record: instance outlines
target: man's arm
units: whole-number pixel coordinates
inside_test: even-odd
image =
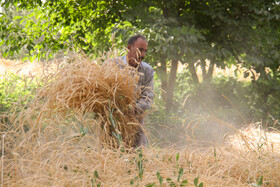
[[[154,71],[153,69],[149,69],[146,74],[145,76],[145,80],[143,85],[142,86],[141,91],[141,95],[139,100],[136,105],[136,112],[141,114],[142,113],[147,109],[151,107],[153,101],[154,95],[153,87]]]

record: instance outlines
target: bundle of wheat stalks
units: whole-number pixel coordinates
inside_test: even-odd
[[[34,126],[45,128],[51,125],[58,126],[64,124],[72,126],[78,125],[81,129],[86,124],[80,119],[86,116],[90,116],[86,123],[91,120],[91,127],[93,136],[102,144],[117,148],[121,144],[130,147],[134,147],[136,143],[136,137],[140,127],[138,120],[139,116],[131,115],[128,111],[134,108],[139,94],[139,90],[138,85],[139,75],[136,69],[123,63],[120,59],[110,57],[118,54],[109,52],[94,60],[90,60],[87,56],[75,53],[67,58],[59,61],[52,62],[57,64],[57,68],[53,69],[53,65],[49,68],[52,68],[51,73],[45,74],[39,79],[38,88],[34,90],[34,99],[25,106],[21,106],[25,99],[24,97],[17,103],[8,116],[10,120],[9,124],[3,124],[1,128],[5,126],[10,126],[10,123],[17,125],[24,124],[26,129],[34,128]],[[44,72],[50,72],[47,66]],[[21,110],[20,114],[17,110]]]
[[[85,56],[81,55],[74,55],[66,62],[60,64],[57,72],[47,79],[48,83],[39,91],[38,98],[44,98],[44,109],[64,113],[70,110],[76,113],[92,113],[95,117],[99,119],[100,128],[98,133],[96,133],[99,137],[101,142],[108,144],[111,146],[116,146],[122,142],[127,146],[134,146],[137,133],[140,127],[136,118],[136,116],[129,115],[129,110],[134,108],[139,92],[137,88],[139,75],[136,69],[128,65],[124,65],[120,58],[114,58],[110,59],[113,53],[109,53],[97,59],[91,60]]]

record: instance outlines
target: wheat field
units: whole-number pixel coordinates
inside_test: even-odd
[[[256,125],[251,125],[243,129],[234,129],[234,133],[224,138],[224,144],[218,146],[198,147],[190,143],[183,147],[159,147],[150,137],[150,147],[133,148],[132,140],[138,128],[137,120],[126,115],[126,111],[135,104],[135,85],[138,81],[136,73],[131,69],[102,63],[110,58],[113,54],[107,53],[103,59],[90,60],[82,55],[76,55],[68,62],[59,62],[56,67],[49,73],[42,73],[41,78],[35,80],[34,75],[26,80],[27,84],[33,81],[37,82],[35,88],[32,92],[35,96],[31,99],[27,96],[14,103],[9,111],[1,114],[0,134],[1,138],[1,186],[8,186],[201,186],[278,186],[280,182],[280,133],[262,128]]]

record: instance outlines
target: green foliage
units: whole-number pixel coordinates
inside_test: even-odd
[[[179,169],[179,153],[177,153],[176,156],[176,162],[177,176],[177,182],[180,182],[181,178],[182,178],[184,173],[184,169],[182,168]],[[187,182],[186,180],[182,182],[183,184]]]
[[[214,139],[219,142],[223,140],[223,133],[229,133],[230,129],[218,124],[210,118],[214,116],[223,121],[233,125],[237,128],[248,124],[262,121],[262,125],[279,129],[280,127],[276,120],[279,118],[280,114],[279,85],[280,85],[279,78],[273,80],[262,80],[250,82],[246,81],[238,81],[237,77],[229,77],[221,75],[213,78],[211,82],[203,82],[199,84],[194,84],[190,78],[188,69],[178,74],[176,82],[174,97],[174,105],[172,110],[167,116],[162,99],[162,93],[159,89],[160,83],[157,76],[155,78],[155,89],[156,93],[155,104],[158,106],[155,111],[150,114],[147,121],[149,130],[154,137],[159,146],[166,146],[171,145],[184,146],[186,143],[186,131],[192,138],[192,128],[197,123],[199,124],[194,132],[198,133],[196,138],[202,138],[207,141]],[[214,129],[219,129],[217,133]],[[192,127],[187,130],[187,127]]]
[[[117,140],[119,145],[122,143],[122,138],[121,131],[120,133],[117,129],[115,120],[113,116],[113,113],[115,109],[110,106],[110,101],[109,104],[109,117],[112,127],[113,125],[113,132],[112,130],[113,137],[114,135]]]
[[[182,169],[184,168],[180,168],[179,172],[178,173],[177,181],[180,182],[181,177],[182,178],[184,170]]]
[[[189,121],[196,119],[202,119],[208,116],[215,116],[227,122],[240,125],[249,123],[253,121],[254,122],[262,121],[269,124],[270,127],[273,123],[273,119],[277,119],[280,114],[279,101],[279,95],[280,91],[279,88],[280,80],[279,78],[271,80],[261,80],[250,82],[242,81],[238,81],[236,77],[228,77],[222,76],[213,78],[212,82],[203,82],[200,84],[193,84],[187,76],[187,72],[178,75],[177,84],[175,90],[174,101],[175,99],[174,111],[180,112],[176,116],[191,117]]]
[[[166,178],[167,183],[169,183],[169,185],[175,187],[177,186],[176,183],[180,185],[178,186],[186,186],[188,184],[188,180],[186,179],[181,181],[182,176],[183,178],[184,169],[182,168],[179,169],[179,153],[177,153],[176,156],[175,160],[176,162],[176,167],[177,179],[177,183],[173,182],[171,178]],[[157,178],[159,179],[160,185],[161,186],[162,186],[163,180],[163,179],[160,175],[159,171],[157,171]]]
[[[38,58],[45,57],[62,49],[67,49],[71,46],[84,51],[88,54],[97,53],[97,49],[105,50],[112,45],[111,35],[115,30],[118,44],[123,45],[131,33],[140,32],[145,33],[150,41],[150,60],[156,63],[159,61],[178,60],[182,62],[194,62],[200,59],[211,59],[219,66],[225,67],[224,62],[235,63],[232,59],[240,60],[240,55],[245,53],[251,56],[258,54],[246,51],[256,42],[260,42],[259,50],[263,49],[263,38],[265,44],[279,44],[278,40],[274,41],[278,32],[271,37],[263,37],[265,32],[274,33],[271,29],[277,29],[277,24],[271,24],[279,19],[279,5],[272,0],[264,2],[260,1],[244,2],[234,0],[209,2],[210,1],[197,1],[188,2],[184,0],[166,1],[104,1],[100,0],[94,1],[82,0],[76,1],[64,0],[43,2],[39,0],[28,3],[24,0],[12,1],[7,0],[1,5],[7,10],[17,7],[16,11],[28,10],[30,15],[15,15],[10,18],[14,21],[19,20],[19,24],[14,24],[6,19],[7,12],[1,18],[2,24],[1,31],[3,40],[7,34],[12,37],[4,41],[12,44],[8,53],[18,52],[20,48],[27,47],[30,54]],[[14,31],[22,33],[26,37],[12,36]],[[274,49],[275,57],[278,53]]]
[[[91,178],[91,186],[93,187],[97,186],[95,187],[100,187],[101,185],[101,183],[97,181],[99,180],[98,172],[95,170],[94,172],[94,176],[95,177]]]
[[[156,187],[156,184],[154,183],[149,183],[151,184],[147,184],[146,187]]]
[[[255,187],[259,187],[263,185],[264,184],[263,181],[263,176],[262,175],[258,178],[257,183],[252,183],[251,185]]]
[[[199,178],[200,177],[198,177],[194,179],[194,186],[197,187],[203,187],[203,183],[202,182],[198,184]]]
[[[263,176],[259,176],[261,177],[259,178],[257,183],[260,187],[263,183]]]
[[[160,184],[160,187],[164,186],[163,185],[163,180],[162,176],[161,176],[159,171],[158,170],[156,174]]]
[[[178,182],[173,182],[171,178],[166,178],[166,182],[172,187],[176,187],[177,185],[175,184],[178,184],[180,186],[185,186],[188,184],[188,180],[186,179],[181,181],[181,179],[183,176],[184,169],[182,168],[179,169],[179,153],[177,153],[176,156],[175,161],[176,159],[176,166],[174,167],[178,168],[177,171],[177,176],[178,174],[176,181]],[[143,166],[143,161],[144,161],[142,153],[142,149],[141,149],[137,151],[139,151],[138,157],[135,161],[137,165],[138,175],[139,176],[134,176],[136,177],[129,182],[131,183],[129,184],[134,185],[136,180],[140,179],[140,181],[142,181],[142,177],[144,173]],[[159,182],[159,186],[164,186],[164,179],[161,175],[159,171],[157,171],[156,174],[157,178]],[[157,186],[155,182],[153,183],[149,183],[144,186],[148,187],[153,187]],[[203,187],[203,183],[201,183],[200,182],[199,187]],[[197,180],[198,182],[198,178],[194,180],[196,181]],[[198,186],[196,185],[195,185],[196,187]],[[139,184],[138,182],[137,184]]]
[[[220,94],[225,96],[227,100],[230,105],[227,107],[234,109],[233,112],[235,113],[236,117],[240,119],[239,123],[247,123],[251,121],[262,121],[266,123],[269,122],[273,122],[271,116],[279,116],[279,99],[278,101],[279,93],[278,87],[276,84],[280,79],[275,81],[275,83],[272,81],[263,81],[261,80],[256,82],[250,83],[239,82],[235,79],[230,78],[228,79],[221,79],[214,84],[216,89],[220,90]]]
[[[0,29],[0,35],[1,37],[0,44],[6,43],[6,45],[11,44],[9,48],[4,52],[4,56],[13,55],[23,48],[27,49],[31,60],[38,59],[47,59],[52,58],[53,54],[67,50],[82,50],[88,54],[96,54],[100,51],[96,49],[107,49],[112,46],[111,40],[112,28],[117,19],[119,20],[121,8],[127,8],[121,3],[109,1],[97,1],[93,2],[85,1],[47,1],[43,3],[39,1],[31,5],[18,1],[4,3],[6,12],[9,12],[11,8],[19,13],[23,10],[30,10],[29,14],[20,16],[16,15],[12,15],[8,20],[7,13],[0,17],[0,21],[3,25]],[[20,20],[16,24],[12,23],[16,20]]]
[[[0,56],[8,57],[11,59],[21,58],[21,59],[25,57],[25,56],[28,52],[28,48],[31,46],[26,43],[30,42],[32,42],[28,40],[28,37],[24,31],[25,26],[22,22],[23,18],[27,15],[30,14],[30,11],[24,10],[19,10],[18,11],[16,7],[11,7],[8,9],[3,8],[3,13],[1,17],[0,15],[0,47],[1,45],[0,52]]]
[[[141,182],[142,178],[144,171],[143,163],[144,161],[142,151],[142,150],[141,148],[138,155],[138,159],[136,161],[137,166],[138,170],[138,176]]]
[[[35,79],[28,78],[24,76],[20,76],[12,73],[8,73],[6,74],[1,76],[0,79],[0,111],[3,112],[9,112],[12,107],[14,103],[20,104],[22,106],[27,107],[26,104],[33,99],[35,91],[38,85],[37,84]]]

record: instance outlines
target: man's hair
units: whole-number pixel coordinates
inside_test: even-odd
[[[142,35],[139,34],[135,35],[129,38],[127,45],[133,45],[138,39],[139,38],[143,39],[143,40],[147,41],[145,37]]]

